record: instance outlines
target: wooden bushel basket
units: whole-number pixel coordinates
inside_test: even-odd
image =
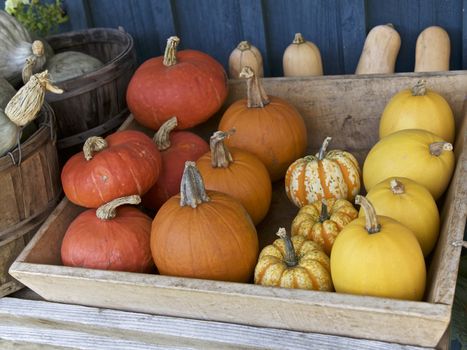
[[[54,112],[48,104],[44,103],[39,117],[35,122],[38,127],[37,131],[26,140],[21,146],[21,162],[17,164],[19,157],[19,151],[17,147],[12,153],[0,157],[0,206],[1,210],[0,221],[0,296],[4,296],[22,288],[22,285],[12,278],[8,273],[9,267],[56,205],[60,198],[61,192],[60,177],[57,153],[55,142],[56,134]]]
[[[59,95],[47,93],[46,99],[53,109],[56,115],[58,140],[57,145],[61,161],[65,161],[70,156],[79,151],[87,137],[102,135],[114,130],[128,117],[128,111],[126,107],[126,92],[127,86],[136,68],[136,53],[131,35],[122,29],[102,28],[92,28],[87,30],[63,33],[47,37],[47,40],[56,53],[67,51],[79,51],[97,58],[103,62],[104,66],[96,70],[56,84],[66,92]]]

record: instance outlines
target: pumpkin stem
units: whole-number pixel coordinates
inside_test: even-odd
[[[166,121],[159,129],[156,133],[153,139],[157,146],[160,152],[161,151],[168,149],[171,145],[170,140],[170,132],[174,130],[178,125],[177,117],[174,116]]]
[[[365,227],[367,231],[371,234],[379,232],[382,226],[378,223],[377,218],[376,212],[373,206],[364,196],[358,195],[355,198],[355,204],[360,205],[362,206],[365,214],[366,221],[366,225]]]
[[[32,50],[33,55],[38,56],[40,56],[39,57],[44,55],[45,51],[43,42],[39,40],[35,40],[32,44],[31,48]]]
[[[330,216],[328,210],[327,203],[326,199],[323,198],[322,200],[321,213],[319,219],[320,223],[322,223],[325,221],[330,219]]]
[[[107,203],[100,206],[96,211],[96,215],[98,219],[105,220],[110,220],[116,217],[117,213],[117,207],[127,204],[135,205],[140,203],[141,199],[139,195],[132,195],[115,199]]]
[[[224,142],[224,139],[234,134],[236,129],[231,129],[226,132],[221,131],[217,131],[211,136],[210,141],[211,159],[211,163],[213,168],[227,168],[233,160],[232,156],[230,152]]]
[[[393,194],[404,194],[405,192],[405,186],[401,182],[396,179],[391,179],[390,182],[391,192],[392,190]]]
[[[420,79],[412,89],[412,95],[415,96],[422,96],[426,95],[426,81],[422,79],[421,81]]]
[[[385,25],[391,28],[395,29],[395,27],[393,23],[386,23]]]
[[[48,72],[46,69],[44,72],[34,74],[24,86],[20,88],[16,94],[12,98],[7,105],[4,112],[12,122],[19,126],[24,126],[35,119],[43,104],[44,103],[46,89],[54,93],[61,93],[64,91],[50,84]]]
[[[242,41],[238,44],[237,49],[239,49],[241,51],[245,51],[251,49],[251,44],[247,41]]]
[[[91,160],[92,159],[95,152],[99,152],[103,150],[108,147],[107,141],[103,138],[98,136],[93,136],[88,138],[85,142],[83,146],[83,153],[86,160],[87,161]]]
[[[292,240],[290,238],[287,234],[285,228],[279,228],[278,233],[277,231],[276,235],[283,239],[285,246],[285,255],[284,260],[287,266],[289,267],[293,267],[297,265],[298,263],[298,259],[296,254],[295,251]]]
[[[182,177],[180,189],[180,206],[190,206],[195,209],[200,203],[211,201],[206,192],[204,184],[202,177],[197,168],[195,162],[191,161],[186,161],[184,171]]]
[[[318,155],[318,160],[320,160],[324,159],[325,155],[326,155],[326,151],[332,139],[332,137],[326,137],[324,141],[323,142]]]
[[[177,64],[176,51],[177,53],[177,47],[180,41],[180,39],[176,36],[172,36],[168,38],[167,43],[165,50],[163,62],[163,65],[167,67]]]
[[[292,43],[295,44],[302,44],[306,42],[301,33],[296,33]]]
[[[445,142],[433,142],[435,143],[431,143],[429,146],[430,153],[434,156],[439,156],[441,155],[443,151],[452,151],[453,149],[453,147],[451,143]]]
[[[240,78],[247,78],[247,104],[248,108],[264,108],[270,102],[268,97],[263,87],[259,81],[252,68],[248,66],[244,66],[242,70],[239,75]]]

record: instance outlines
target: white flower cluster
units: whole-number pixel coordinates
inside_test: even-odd
[[[5,3],[5,11],[11,15],[15,13],[15,11],[19,4],[26,4],[24,5],[30,4],[30,0],[6,0]]]

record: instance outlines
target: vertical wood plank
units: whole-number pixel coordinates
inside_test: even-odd
[[[341,39],[340,43],[342,52],[343,64],[340,72],[347,74],[354,74],[364,43],[366,36],[365,0],[342,0],[339,1],[340,9],[340,27]]]
[[[61,31],[81,30],[93,26],[93,24],[90,20],[90,13],[89,4],[87,0],[64,0],[63,2],[65,10],[69,19],[67,23],[65,23],[61,29]]]
[[[240,18],[243,35],[242,40],[247,40],[257,47],[261,53],[263,58],[264,73],[265,77],[270,76],[270,68],[269,55],[267,43],[267,34],[265,30],[263,7],[261,0],[238,0],[240,13]]]
[[[156,36],[156,40],[159,44],[158,48],[154,47],[147,51],[155,56],[161,55],[164,53],[167,40],[170,36],[177,35],[177,28],[176,30],[174,15],[172,5],[170,0],[153,0],[150,2],[153,19],[153,29],[152,33]]]
[[[462,35],[462,39],[461,48],[463,53],[462,54],[462,69],[467,69],[467,0],[463,0],[463,5],[462,12],[463,16]]]
[[[265,25],[268,38],[271,67],[271,74],[274,76],[283,76],[282,58],[283,53],[287,46],[292,42],[295,33],[301,32],[306,39],[315,43],[320,50],[323,60],[323,64],[324,74],[339,74],[344,71],[343,64],[343,53],[341,49],[341,34],[340,15],[339,10],[340,2],[337,0],[328,1],[312,0],[296,0],[292,1],[282,0],[271,0],[266,3],[264,11],[265,15]]]
[[[209,54],[219,61],[227,69],[228,56],[242,38],[242,29],[240,23],[240,18],[239,3],[235,0],[225,0],[221,1],[213,0],[178,0],[173,3],[176,16],[176,25],[181,41],[179,47],[200,50]]]
[[[371,0],[367,0],[367,32],[376,25],[388,23],[393,23],[396,29],[399,33],[402,41],[400,50],[396,65],[396,72],[408,72],[413,71],[414,67],[416,39],[422,30],[431,25],[438,25],[444,28],[448,32],[451,42],[451,53],[450,70],[462,69],[462,41],[461,37],[462,25],[462,10],[462,0],[420,0],[416,1],[406,0],[389,0],[385,1]]]

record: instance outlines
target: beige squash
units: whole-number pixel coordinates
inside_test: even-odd
[[[431,26],[421,32],[417,39],[415,57],[415,72],[424,72],[445,71],[449,71],[450,47],[450,39],[448,33],[442,28],[438,26]]]
[[[401,44],[401,39],[399,34],[391,24],[377,25],[368,33],[364,45],[356,70],[355,74],[389,74],[394,73],[396,60]]]
[[[247,41],[241,41],[235,49],[231,53],[229,57],[229,77],[233,79],[238,79],[241,71],[243,67],[248,66],[254,70],[256,76],[260,77],[264,77],[263,61],[261,53],[258,48],[257,48]]]
[[[323,75],[323,69],[321,57],[319,49],[313,42],[307,41],[304,39],[301,33],[296,33],[293,42],[285,49],[283,56],[283,66],[284,76],[288,77],[291,76],[310,76]]]

